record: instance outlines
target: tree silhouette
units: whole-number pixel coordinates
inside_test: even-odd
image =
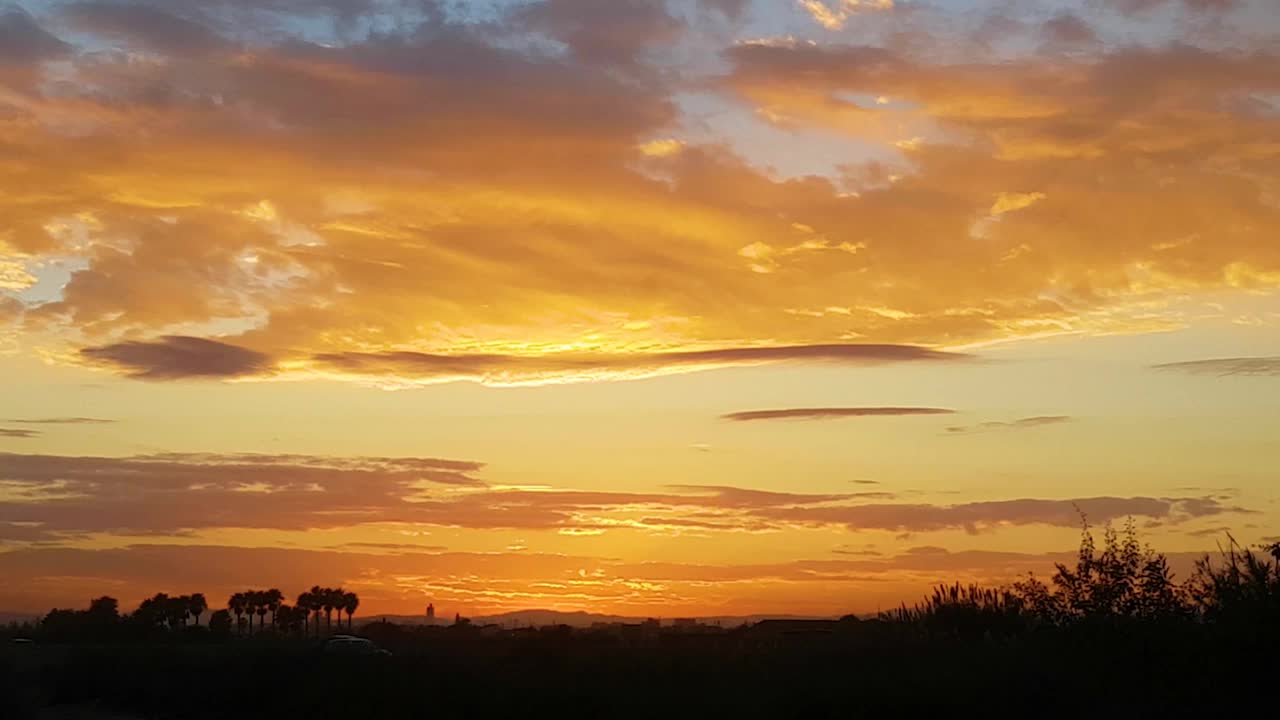
[[[1241,546],[1228,534],[1226,547],[1222,549],[1216,562],[1207,556],[1199,561],[1188,588],[1188,592],[1196,609],[1205,620],[1225,627],[1231,632],[1241,632],[1249,634],[1280,630],[1280,544],[1273,544],[1262,548],[1271,558]]]
[[[184,595],[171,598],[170,607],[171,626],[186,627],[189,616],[191,600],[190,595]]]
[[[118,601],[114,598],[104,596],[90,600],[89,609],[82,611],[56,609],[52,610],[41,619],[38,624],[42,633],[54,640],[85,638],[105,639],[114,636],[119,629],[122,619],[118,611]]]
[[[213,633],[219,635],[225,635],[230,633],[231,627],[231,613],[225,609],[221,609],[214,612],[210,617],[208,624],[209,630]]]
[[[228,608],[236,617],[236,621],[237,629],[239,629],[242,623],[242,618],[247,608],[247,600],[244,593],[235,593],[228,599]]]
[[[325,590],[316,585],[311,588],[309,592],[311,599],[311,609],[313,610],[315,619],[315,635],[319,638],[320,632],[319,626],[320,620],[320,614],[324,607]]]
[[[88,613],[96,619],[108,620],[113,621],[119,619],[119,604],[117,599],[107,596],[103,596],[91,600]]]
[[[352,621],[353,615],[359,605],[359,598],[357,594],[353,592],[345,592],[343,595],[343,601],[342,608],[346,613],[349,621],[347,625],[349,632],[352,628]]]
[[[321,600],[321,605],[325,613],[326,619],[326,633],[331,634],[331,623],[333,611],[342,604],[340,589],[324,588],[320,590]]]
[[[306,621],[309,615],[309,610],[300,606],[293,607],[282,604],[277,608],[274,615],[277,626],[283,633],[306,635]]]
[[[259,634],[263,631],[265,623],[265,618],[270,608],[270,600],[266,591],[254,591],[253,596],[254,612],[259,618],[258,630]]]
[[[310,618],[313,611],[314,601],[312,593],[308,591],[304,591],[297,597],[296,602],[297,609],[305,613],[303,617],[303,631],[306,635],[310,628]]]
[[[161,625],[168,625],[168,612],[169,596],[165,593],[158,593],[143,600],[131,616],[134,623],[148,629]]]
[[[197,628],[200,623],[200,617],[208,608],[208,604],[205,597],[202,593],[195,593],[187,597],[187,612],[194,618]]]
[[[273,588],[262,593],[263,608],[262,612],[270,611],[272,614],[272,626],[275,627],[277,619],[276,614],[284,599],[283,593],[279,589]]]

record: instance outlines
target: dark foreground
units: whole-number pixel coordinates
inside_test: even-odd
[[[1031,577],[1002,588],[942,586],[921,603],[870,620],[768,621],[741,628],[646,623],[577,630],[554,628],[514,630],[459,622],[453,626],[409,628],[377,622],[356,629],[391,655],[367,643],[320,638],[320,615],[310,625],[290,625],[281,606],[270,624],[231,626],[227,610],[214,612],[205,627],[186,626],[190,598],[156,596],[125,617],[112,597],[97,598],[86,611],[54,610],[35,626],[12,627],[0,636],[0,720],[289,719],[341,720],[496,717],[744,718],[1047,717],[1098,718],[1280,718],[1280,542],[1259,553],[1232,545],[1215,561],[1206,558],[1187,581],[1175,583],[1164,557],[1140,545],[1130,523],[1123,536],[1108,528],[1100,553],[1086,527],[1076,567],[1059,566],[1049,585]]]
[[[0,662],[0,718],[31,718],[299,718],[540,717],[913,717],[942,710],[956,717],[1227,717],[1276,717],[1280,665],[1276,646],[1262,637],[1212,638],[1191,629],[1165,636],[1128,636],[1123,632],[1049,634],[1016,640],[912,638],[891,626],[867,623],[839,637],[771,642],[755,647],[691,637],[635,647],[549,630],[518,638],[440,637],[383,640],[394,656],[332,656],[308,642],[234,639],[147,644],[10,646]]]

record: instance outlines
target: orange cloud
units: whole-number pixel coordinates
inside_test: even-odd
[[[267,357],[276,377],[313,376],[417,382],[456,376],[522,382],[625,377],[654,372],[659,354],[865,343],[941,348],[1053,333],[1128,332],[1185,325],[1197,291],[1274,290],[1280,277],[1280,206],[1276,202],[1276,59],[1266,47],[1103,47],[1090,55],[1030,53],[1013,63],[886,47],[726,41],[724,78],[661,69],[658,51],[689,40],[689,22],[651,1],[605,4],[556,0],[472,25],[424,8],[395,33],[312,44],[290,34],[289,9],[249,3],[243,16],[261,19],[272,32],[235,35],[197,4],[70,6],[54,19],[5,14],[0,100],[0,183],[11,190],[0,200],[7,297],[23,297],[21,341],[55,359],[91,360],[119,373],[161,377],[214,352],[172,337],[207,338],[257,354],[226,357],[196,376],[263,376]],[[693,139],[679,98],[693,87],[795,131],[845,134],[879,146],[877,161],[850,158],[836,174],[786,179],[763,169],[733,138]],[[73,258],[80,268],[52,301],[32,299],[28,279],[48,258]],[[367,3],[334,3],[296,12],[328,13],[339,27],[359,27]],[[89,52],[56,37],[41,25],[76,29],[121,52]]]

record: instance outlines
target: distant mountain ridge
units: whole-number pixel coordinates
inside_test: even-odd
[[[592,613],[584,611],[559,611],[544,609],[532,609],[468,618],[474,625],[499,625],[505,627],[537,627],[563,625],[579,628],[586,628],[598,623],[608,624],[619,623],[639,623],[656,616],[628,616]],[[729,627],[775,619],[794,620],[824,620],[839,619],[833,616],[817,616],[774,614],[757,614],[742,616],[711,616],[690,618],[702,624]],[[425,615],[386,615],[357,616],[356,622],[369,622],[381,620],[403,625],[427,625]],[[0,611],[0,623],[38,621],[43,617],[43,613]],[[435,624],[444,626],[454,624],[453,615],[436,617]],[[665,616],[658,618],[663,626],[671,625],[674,620],[684,616]]]
[[[559,611],[544,609],[530,609],[492,615],[469,617],[470,622],[477,625],[498,625],[506,627],[536,627],[560,625],[583,628],[599,623],[639,623],[656,616],[629,616],[589,613],[585,611]],[[775,619],[798,620],[825,620],[838,619],[833,616],[815,616],[776,614],[757,614],[742,616],[711,616],[690,618],[702,624],[729,627]],[[426,621],[425,615],[379,615],[362,618],[367,621],[381,620],[406,625],[425,625]],[[453,616],[436,617],[435,623],[439,625],[453,624]],[[669,625],[679,616],[658,618],[663,625]]]

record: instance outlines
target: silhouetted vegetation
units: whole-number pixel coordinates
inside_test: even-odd
[[[1131,521],[1121,533],[1108,526],[1104,531],[1104,548],[1099,552],[1087,524],[1083,530],[1076,566],[1058,565],[1049,585],[1033,575],[1003,588],[964,587],[957,585],[937,588],[931,597],[912,607],[903,607],[884,617],[888,620],[915,625],[928,632],[967,637],[981,636],[1012,637],[1038,630],[1057,628],[1112,628],[1148,624],[1165,625],[1215,619],[1202,611],[1213,605],[1212,594],[1233,592],[1243,574],[1233,568],[1247,561],[1256,571],[1273,594],[1278,591],[1275,567],[1258,562],[1256,553],[1238,550],[1232,539],[1232,549],[1224,555],[1226,563],[1213,563],[1208,557],[1198,564],[1196,575],[1183,585],[1176,582],[1164,556],[1141,544]]]
[[[502,628],[458,621],[451,625],[404,626],[383,622],[364,623],[357,631],[393,655],[341,655],[325,651],[334,612],[351,624],[359,599],[341,589],[312,587],[288,607],[277,590],[237,592],[201,626],[198,620],[208,609],[198,596],[153,596],[126,615],[109,596],[93,600],[85,610],[53,610],[37,625],[9,626],[6,635],[36,642],[7,646],[8,684],[0,688],[15,718],[47,706],[93,706],[151,718],[506,716],[901,717],[930,711],[1037,716],[1237,716],[1253,707],[1280,666],[1280,546],[1244,548],[1229,539],[1219,555],[1202,560],[1190,578],[1175,579],[1163,557],[1140,543],[1132,525],[1103,531],[1100,548],[1086,527],[1077,560],[1060,566],[1046,579],[1031,576],[1003,587],[941,586],[922,602],[874,617],[819,621],[770,621],[734,628],[650,622],[592,627]],[[340,688],[316,689],[316,678],[343,678]]]

